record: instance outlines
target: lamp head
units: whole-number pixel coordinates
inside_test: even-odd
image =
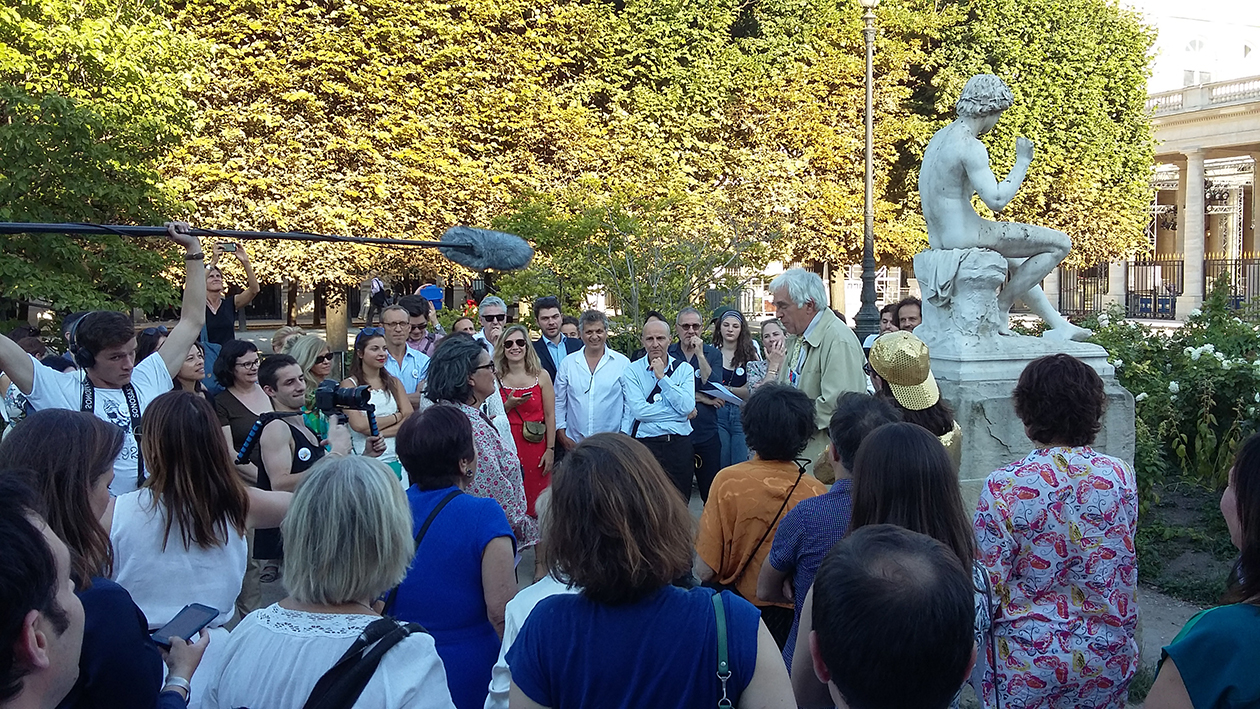
[[[879,0],[859,0],[860,5],[866,10],[870,11],[875,9],[879,5]]]

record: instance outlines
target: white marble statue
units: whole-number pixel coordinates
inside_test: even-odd
[[[990,131],[1013,101],[1013,94],[1000,78],[992,75],[971,76],[956,105],[957,120],[935,133],[925,151],[919,177],[919,190],[931,249],[915,257],[916,275],[923,290],[925,305],[933,306],[940,319],[953,321],[929,323],[928,308],[924,308],[924,325],[982,336],[990,333],[1009,336],[1009,309],[1019,298],[1049,326],[1043,337],[1062,341],[1086,339],[1093,333],[1070,323],[1051,305],[1039,284],[1066,256],[1072,246],[1068,235],[1050,228],[981,218],[970,202],[974,193],[995,213],[1000,213],[1018,193],[1034,154],[1034,142],[1022,136],[1016,140],[1016,164],[1000,184],[990,169],[988,152],[978,137]],[[994,273],[1003,269],[999,256],[1006,261],[1004,278],[995,281],[1001,289],[993,296]]]

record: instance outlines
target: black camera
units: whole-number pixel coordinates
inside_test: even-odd
[[[326,414],[331,414],[336,411],[345,409],[363,411],[368,411],[374,408],[370,402],[370,391],[368,386],[364,385],[353,388],[340,388],[334,380],[329,379],[321,382],[316,389],[314,397],[314,406]]]

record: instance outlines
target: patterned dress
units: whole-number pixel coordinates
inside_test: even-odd
[[[993,613],[996,661],[990,656],[984,683],[987,706],[996,692],[1005,708],[1057,707],[1124,708],[1129,683],[1137,670],[1136,556],[1134,542],[1138,514],[1134,473],[1128,464],[1085,447],[1037,449],[1023,459],[990,474],[978,500],[974,525],[983,565],[987,567],[995,595]]]
[[[444,402],[458,407],[468,418],[472,426],[475,450],[477,456],[475,476],[467,491],[473,495],[495,499],[501,506],[516,538],[518,550],[537,544],[539,540],[539,530],[537,520],[528,515],[522,477],[521,465],[517,456],[506,448],[496,428],[480,410],[464,403]]]

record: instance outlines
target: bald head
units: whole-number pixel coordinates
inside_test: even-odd
[[[642,332],[641,342],[650,361],[654,359],[666,359],[668,355],[668,349],[671,339],[671,330],[668,323],[656,320],[652,320],[644,324]]]

